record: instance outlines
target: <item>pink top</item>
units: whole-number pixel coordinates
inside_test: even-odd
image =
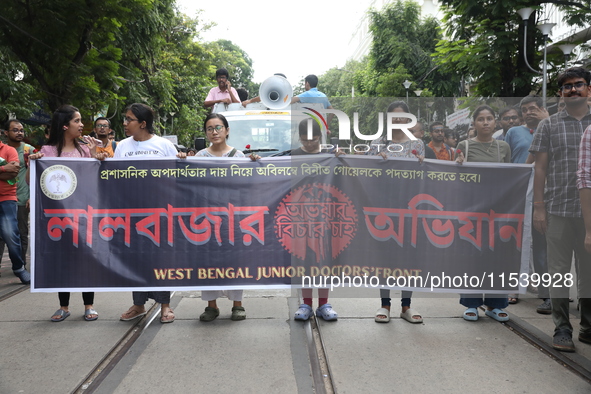
[[[80,144],[80,147],[83,153],[82,154],[76,149],[70,152],[61,152],[61,157],[77,157],[90,158],[92,157],[89,149],[86,145]],[[44,154],[45,157],[58,157],[57,147],[52,145],[43,145],[39,151]]]
[[[207,97],[204,101],[210,101],[219,100],[227,98],[232,102],[232,99],[227,89],[226,90],[222,92],[219,87],[218,85],[210,90]],[[234,87],[231,87],[230,89],[238,102],[240,102],[239,96],[238,96],[237,92]]]

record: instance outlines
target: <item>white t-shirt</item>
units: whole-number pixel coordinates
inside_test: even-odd
[[[119,142],[115,151],[114,158],[126,158],[149,157],[176,157],[177,151],[174,145],[168,140],[153,134],[151,138],[145,141],[137,141],[132,138],[134,137],[129,137]]]

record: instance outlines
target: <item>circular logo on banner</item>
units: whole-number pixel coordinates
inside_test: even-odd
[[[357,216],[355,208],[349,198],[341,191],[332,185],[326,184],[308,184],[297,188],[284,197],[277,208],[275,216],[275,233],[284,248],[291,254],[302,260],[313,260],[317,263],[336,258],[349,244],[356,234],[357,224]]]
[[[40,187],[45,196],[53,200],[63,200],[73,194],[77,186],[77,179],[75,173],[68,167],[61,165],[54,165],[44,170],[41,176],[40,183]]]

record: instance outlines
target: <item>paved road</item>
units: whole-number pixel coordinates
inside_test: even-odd
[[[535,313],[536,299],[526,298],[508,309],[513,318],[509,325],[497,323],[483,314],[478,322],[466,322],[461,317],[462,309],[456,297],[415,297],[412,305],[424,315],[424,324],[412,325],[395,316],[389,324],[377,324],[372,320],[379,303],[377,298],[335,298],[330,300],[341,315],[338,321],[307,324],[293,321],[292,316],[299,302],[289,290],[246,291],[244,303],[248,314],[247,320],[238,323],[230,320],[231,303],[225,299],[220,301],[221,315],[215,322],[199,323],[198,316],[206,306],[197,292],[176,292],[171,300],[178,319],[172,324],[159,324],[157,306],[142,321],[120,322],[118,316],[132,304],[130,293],[96,293],[96,307],[101,317],[95,322],[84,322],[82,301],[79,292],[71,295],[72,316],[59,324],[48,320],[58,305],[57,294],[23,291],[7,298],[2,296],[24,288],[3,262],[0,287],[0,339],[4,345],[0,354],[0,393],[60,393],[77,392],[114,393],[297,393],[329,392],[348,393],[382,392],[405,393],[417,390],[423,393],[518,393],[591,393],[591,383],[582,375],[591,376],[591,346],[576,342],[577,354],[557,354],[565,359],[554,359],[542,349],[550,343],[553,325],[550,317]],[[518,334],[524,329],[527,335],[540,341],[536,346]],[[575,322],[577,311],[574,302],[570,307]],[[579,372],[574,371],[564,364],[572,364]]]

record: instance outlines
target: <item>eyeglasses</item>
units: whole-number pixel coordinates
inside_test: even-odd
[[[138,119],[134,119],[129,117],[124,117],[123,120],[124,123],[129,123],[135,121],[139,121]]]
[[[9,131],[13,132],[14,133],[23,133],[23,134],[25,133],[24,129],[18,129],[14,128],[16,129],[10,129]]]
[[[578,91],[583,89],[586,86],[588,86],[588,84],[584,82],[576,82],[578,83],[570,84],[566,84],[562,85],[559,89],[563,91],[563,92],[567,91],[567,92],[572,90],[573,87]]]
[[[519,116],[507,116],[502,118],[503,121],[514,121],[519,119]]]
[[[100,125],[96,125],[96,128],[103,129],[107,129],[111,127],[109,125],[101,124]],[[125,122],[125,119],[124,120]]]
[[[216,125],[215,127],[211,127],[211,126],[206,128],[206,132],[209,133],[213,133],[214,131],[219,133],[225,126],[221,125]]]

